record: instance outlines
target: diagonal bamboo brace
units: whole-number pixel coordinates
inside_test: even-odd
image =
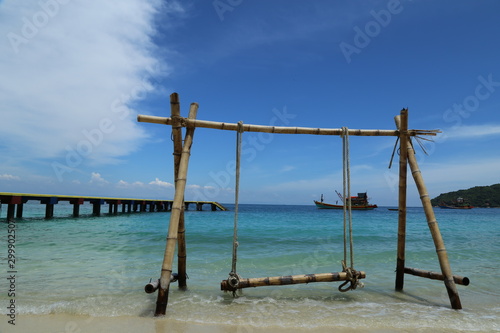
[[[447,253],[431,203],[424,181],[415,156],[415,152],[412,146],[409,138],[407,138],[408,142],[407,149],[407,156],[410,169],[418,190],[424,210],[429,228],[433,239],[437,254],[445,285],[447,290],[451,305],[453,309],[462,309],[460,298],[458,293],[449,262]]]
[[[161,273],[160,284],[158,290],[157,304],[155,312],[155,316],[163,315],[165,314],[168,301],[168,294],[173,263],[175,249],[177,242],[179,223],[183,209],[184,196],[186,185],[187,173],[191,147],[195,128],[187,128],[180,159],[178,177],[175,183],[175,193],[171,211],[167,241]],[[197,108],[197,104],[193,103],[192,105]]]
[[[332,273],[326,273],[312,274],[296,275],[272,277],[240,279],[236,288],[231,286],[227,279],[221,282],[221,290],[226,291],[233,291],[244,288],[265,286],[278,285],[283,285],[300,284],[318,282],[347,281],[349,275],[345,272],[336,272]],[[366,276],[365,272],[361,271],[357,271],[357,279],[365,278]]]

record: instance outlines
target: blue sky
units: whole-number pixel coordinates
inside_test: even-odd
[[[180,95],[182,115],[187,116],[190,103],[198,102],[198,119],[252,124],[335,128],[394,129],[393,117],[408,106],[410,129],[441,129],[443,133],[426,145],[428,155],[417,149],[418,161],[431,197],[450,191],[500,182],[500,43],[498,39],[500,2],[494,1],[301,1],[295,0],[257,1],[241,0],[197,1],[104,1],[56,0],[28,1],[3,0],[0,5],[0,192],[13,192],[173,199],[172,145],[169,126],[137,123],[136,114],[169,116],[169,95],[175,91]],[[323,193],[327,202],[338,200],[334,191],[342,189],[342,150],[340,137],[244,133],[240,200],[244,203],[309,204]],[[195,131],[185,200],[212,200],[229,203],[234,200],[235,133],[201,128]],[[381,205],[397,205],[397,165],[387,169],[395,141],[394,137],[351,137],[352,192],[368,191],[372,202]],[[409,205],[420,205],[413,180],[409,178]]]

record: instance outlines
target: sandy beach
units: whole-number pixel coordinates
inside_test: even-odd
[[[139,332],[148,333],[249,333],[283,333],[287,332],[296,333],[310,332],[325,333],[334,331],[342,333],[353,332],[374,332],[378,333],[413,332],[431,332],[436,330],[427,328],[421,329],[415,327],[406,329],[378,328],[335,327],[301,328],[285,328],[273,326],[259,327],[248,325],[218,325],[176,321],[166,317],[158,318],[125,316],[117,317],[104,317],[74,316],[59,314],[55,315],[23,315],[18,317],[15,327],[4,321],[0,323],[0,331],[5,333],[16,332],[59,333],[107,333],[111,332],[130,333],[135,333]],[[455,330],[447,330],[444,332],[460,332]]]

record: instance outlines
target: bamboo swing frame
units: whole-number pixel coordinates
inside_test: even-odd
[[[400,144],[399,168],[398,219],[398,236],[395,289],[399,291],[403,290],[405,273],[426,278],[444,281],[453,310],[462,308],[456,284],[469,285],[469,278],[452,275],[451,269],[444,244],[424,182],[416,160],[411,140],[411,136],[434,136],[440,131],[408,129],[408,109],[403,109],[395,119],[397,130],[377,130],[347,129],[347,135],[362,136],[397,136]],[[138,122],[171,125],[174,144],[174,162],[175,192],[170,217],[168,233],[160,279],[147,285],[144,289],[149,293],[158,290],[155,317],[166,314],[170,282],[178,281],[180,289],[186,289],[186,251],[184,215],[184,197],[190,153],[195,128],[199,127],[242,132],[258,132],[286,134],[342,135],[346,128],[320,128],[268,126],[196,120],[198,104],[192,102],[188,118],[181,117],[178,93],[174,93],[170,96],[171,108],[171,117],[162,117],[138,115]],[[406,211],[407,172],[408,164],[417,187],[436,250],[441,270],[439,273],[405,267]],[[232,291],[243,288],[274,285],[284,285],[317,282],[346,281],[353,279],[352,272],[343,271],[338,273],[326,273],[244,279],[240,278],[236,286],[228,280],[221,281],[221,290]],[[173,273],[173,263],[176,244],[178,249],[178,273]],[[366,274],[362,271],[354,271],[355,279],[365,278]],[[182,127],[186,128],[184,144],[182,138]]]

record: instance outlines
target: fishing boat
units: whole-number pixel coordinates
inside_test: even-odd
[[[473,206],[459,206],[443,205],[439,205],[440,208],[445,209],[471,209],[475,207]]]
[[[371,210],[378,207],[376,204],[369,204],[368,199],[367,193],[366,192],[362,193],[358,193],[357,196],[351,196],[351,210]],[[321,201],[314,201],[317,208],[324,209],[343,209],[343,205],[334,204],[330,204],[323,202],[323,194],[321,197]],[[344,199],[342,195],[336,191],[337,194],[343,202]]]
[[[474,207],[467,203],[466,203],[462,197],[459,197],[455,202],[450,205],[445,203],[441,203],[439,206],[440,208],[445,209],[470,209],[474,208]]]

